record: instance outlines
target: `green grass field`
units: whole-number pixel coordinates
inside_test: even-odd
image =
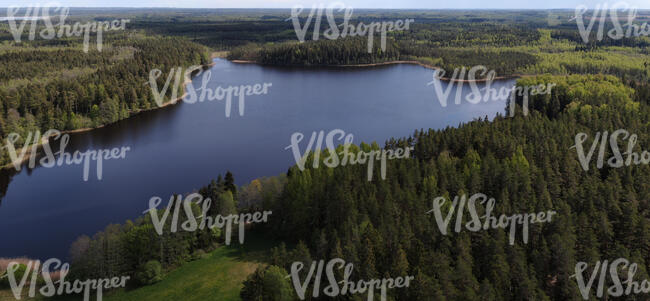
[[[245,245],[241,246],[235,241],[232,246],[221,247],[201,259],[187,263],[165,275],[162,281],[153,285],[130,290],[121,290],[109,293],[103,300],[110,301],[175,301],[180,300],[187,301],[220,300],[227,301],[240,300],[239,293],[247,276],[255,271],[258,266],[264,262],[268,255],[270,249],[273,245],[262,237],[251,233],[247,233]],[[69,301],[83,300],[82,296],[64,296],[56,298],[47,299],[41,298],[24,298],[20,300],[35,301],[46,300]],[[1,290],[0,295],[0,301],[16,300],[9,290]],[[94,295],[95,291],[91,291],[91,300],[95,300]],[[27,293],[28,287],[23,291]]]
[[[166,276],[162,282],[130,291],[120,291],[104,299],[108,301],[119,301],[174,300],[194,300],[198,301],[207,300],[240,300],[239,293],[243,282],[250,273],[254,272],[259,264],[242,259],[238,249],[223,247],[211,253],[209,257],[188,263],[175,270]]]

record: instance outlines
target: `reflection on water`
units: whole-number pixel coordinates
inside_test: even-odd
[[[71,153],[77,150],[82,151],[93,149],[98,149],[111,148],[121,144],[121,141],[128,141],[126,140],[139,141],[145,135],[154,128],[173,119],[171,116],[178,107],[183,104],[181,102],[176,106],[170,106],[155,110],[142,112],[130,118],[105,127],[84,132],[70,133],[70,139],[66,147],[66,152]],[[5,196],[8,188],[14,176],[20,172],[13,167],[0,170],[0,206]],[[29,168],[28,160],[21,165],[21,171],[25,171],[27,177],[31,176],[35,169],[41,168],[38,164],[33,168]],[[50,146],[54,154],[60,150],[60,139],[56,140],[50,138]],[[42,149],[39,149],[36,158],[37,162],[45,155]],[[79,170],[81,175],[81,166],[75,165]],[[57,159],[59,155],[54,155]],[[109,161],[104,164],[112,163]]]

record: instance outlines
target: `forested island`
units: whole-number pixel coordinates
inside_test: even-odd
[[[0,135],[55,128],[66,130],[103,126],[157,106],[146,83],[151,69],[210,64],[210,52],[227,53],[228,59],[253,61],[260,64],[310,67],[383,63],[394,61],[415,61],[446,70],[483,64],[501,76],[527,76],[516,81],[521,86],[556,83],[550,94],[529,96],[529,114],[522,114],[523,99],[517,96],[517,111],[512,118],[507,111],[492,120],[482,119],[440,130],[414,129],[412,136],[391,138],[383,146],[360,143],[353,151],[414,147],[410,160],[389,161],[387,179],[367,181],[365,166],[350,165],[333,168],[310,168],[310,157],[303,172],[296,165],[280,176],[259,179],[240,187],[234,184],[236,174],[226,173],[197,191],[212,201],[211,214],[228,214],[270,210],[275,213],[268,223],[252,226],[254,246],[225,246],[223,232],[211,230],[157,236],[150,215],[111,226],[91,237],[80,237],[71,247],[71,276],[76,279],[130,275],[135,279],[128,289],[114,292],[107,300],[193,300],[299,300],[287,277],[295,261],[310,266],[313,261],[338,257],[355,264],[354,280],[413,274],[412,287],[389,291],[389,300],[583,300],[574,276],[576,263],[625,258],[638,263],[637,280],[650,279],[650,172],[649,164],[583,169],[576,153],[576,135],[623,129],[638,136],[636,150],[650,145],[650,38],[641,37],[583,43],[575,25],[568,22],[571,11],[561,11],[551,23],[547,11],[359,11],[355,22],[409,17],[417,20],[408,31],[390,33],[387,50],[366,51],[366,38],[298,42],[284,10],[163,10],[151,15],[137,10],[120,13],[134,16],[130,30],[110,35],[102,52],[83,53],[77,40],[34,41],[17,46],[3,30],[0,49]],[[555,210],[554,222],[532,226],[527,244],[518,239],[510,246],[507,229],[441,234],[430,212],[432,199],[481,192],[498,200],[493,214]],[[623,296],[615,300],[644,300],[649,294]],[[365,296],[346,295],[336,300],[366,300]],[[609,148],[604,151],[605,159],[614,155]],[[307,300],[327,300],[312,297],[308,290]]]

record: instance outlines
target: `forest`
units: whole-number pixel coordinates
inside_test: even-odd
[[[209,214],[226,214],[263,209],[281,213],[253,230],[282,243],[267,254],[266,264],[250,275],[241,292],[242,300],[298,300],[288,282],[270,289],[266,283],[286,276],[292,263],[334,258],[356,263],[354,279],[370,279],[401,275],[414,275],[413,287],[389,292],[390,300],[582,300],[573,276],[576,262],[592,263],[603,259],[626,258],[639,264],[638,280],[647,279],[650,266],[650,166],[640,165],[622,168],[582,169],[573,146],[577,132],[623,129],[638,135],[640,146],[649,146],[650,107],[647,100],[638,102],[639,93],[647,93],[647,86],[636,91],[614,76],[596,75],[567,76],[544,76],[520,79],[519,86],[552,82],[559,84],[551,94],[530,97],[530,114],[524,115],[519,107],[514,117],[508,117],[507,111],[492,121],[479,119],[456,128],[437,130],[416,130],[411,137],[387,140],[385,149],[413,146],[415,150],[411,160],[389,160],[387,179],[367,181],[364,166],[349,165],[331,169],[314,169],[308,160],[304,172],[293,166],[285,176],[266,178],[241,187],[234,186],[234,176],[229,173],[197,191],[216,201]],[[223,234],[217,230],[157,235],[148,215],[134,221],[110,226],[91,237],[81,237],[71,247],[74,276],[81,279],[126,274],[134,276],[139,286],[157,282],[163,271],[203,256],[224,242]],[[496,198],[495,214],[555,210],[554,222],[531,226],[528,244],[518,240],[510,246],[505,229],[441,234],[433,217],[428,214],[433,198],[478,193]],[[351,151],[369,150],[380,146],[362,143]],[[341,296],[340,300],[362,300],[361,296]],[[619,300],[638,300],[638,295]]]
[[[499,76],[520,76],[517,86],[556,83],[550,94],[529,96],[529,114],[522,114],[523,99],[518,96],[515,117],[506,110],[490,121],[487,117],[446,129],[414,129],[412,136],[391,138],[384,145],[360,143],[354,150],[415,148],[410,160],[388,160],[387,179],[367,181],[364,165],[341,166],[334,169],[291,167],[285,174],[237,187],[230,172],[197,191],[213,200],[211,215],[272,209],[273,219],[252,229],[278,243],[242,285],[241,300],[298,300],[289,281],[283,281],[293,263],[341,258],[356,265],[353,279],[370,279],[406,275],[416,276],[411,288],[389,291],[389,300],[505,301],[534,300],[582,300],[574,275],[576,263],[626,258],[639,264],[638,281],[650,278],[650,165],[582,169],[574,146],[576,135],[623,129],[638,136],[637,151],[650,146],[650,61],[647,37],[597,41],[584,45],[575,27],[564,22],[572,12],[563,10],[552,25],[546,12],[451,11],[401,12],[361,11],[356,22],[412,16],[417,21],[408,32],[391,32],[387,49],[367,53],[367,38],[297,42],[286,12],[234,10],[220,13],[191,11],[181,13],[164,11],[137,16],[130,31],[109,36],[107,48],[101,53],[84,54],[75,40],[55,45],[9,47],[10,37],[4,36],[4,46],[0,47],[0,134],[52,128],[69,130],[111,123],[156,105],[144,84],[150,69],[210,63],[209,51],[228,51],[228,59],[251,60],[261,64],[309,66],[367,64],[397,60],[414,60],[448,70],[481,64],[495,70]],[[225,237],[218,231],[156,235],[149,217],[145,216],[79,239],[70,247],[74,278],[133,275],[139,287],[158,282],[167,272],[220,248]],[[518,240],[510,246],[505,229],[441,234],[429,211],[434,198],[483,193],[496,199],[495,215],[556,210],[553,222],[531,226],[528,244]],[[615,300],[647,300],[650,295],[623,296]],[[336,300],[366,300],[364,296],[345,295]]]
[[[134,32],[126,33],[112,33],[103,40],[107,44],[101,52],[91,48],[87,54],[81,50],[81,40],[72,38],[63,45],[49,45],[49,40],[26,41],[19,45],[10,45],[13,41],[11,35],[6,33],[1,36],[0,57],[0,136],[4,138],[10,133],[17,133],[26,138],[28,133],[38,131],[43,133],[50,129],[65,131],[94,128],[121,120],[143,111],[157,107],[150,87],[146,85],[150,70],[157,68],[163,70],[194,65],[209,65],[210,53],[206,47],[190,42],[183,38],[167,37],[156,37]],[[0,166],[9,163],[8,153],[2,152]],[[170,88],[166,94],[167,100],[173,94]],[[17,145],[22,145],[25,141],[18,141]]]
[[[367,53],[367,37],[353,37],[334,41],[325,40],[298,42],[291,22],[286,21],[288,13],[281,10],[159,10],[149,14],[138,10],[119,11],[82,9],[71,14],[75,20],[95,19],[100,20],[117,16],[133,18],[126,30],[107,33],[104,50],[85,53],[81,50],[81,38],[72,37],[61,39],[14,42],[6,23],[0,23],[0,112],[0,138],[14,132],[25,138],[26,132],[51,129],[70,130],[99,127],[156,107],[151,90],[143,85],[150,70],[210,64],[210,52],[226,51],[230,60],[247,60],[270,65],[304,65],[309,66],[367,64],[404,60],[415,61],[445,70],[450,74],[457,68],[484,65],[501,77],[544,74],[566,75],[573,74],[613,74],[626,81],[647,82],[650,72],[650,60],[648,56],[649,37],[628,38],[623,42],[607,38],[584,45],[575,26],[562,21],[552,26],[551,16],[542,11],[504,13],[496,11],[466,12],[421,11],[418,15],[404,11],[359,10],[351,22],[372,22],[410,17],[415,20],[409,30],[389,32],[387,47],[383,51],[376,42],[371,53]],[[0,155],[0,166],[9,163],[7,153]],[[553,17],[565,18],[570,12],[562,11]],[[159,86],[163,85],[163,77],[159,77]],[[173,91],[167,90],[167,100]],[[314,29],[312,23],[307,34]]]
[[[591,38],[589,44],[584,44],[575,24],[558,20],[559,25],[544,19],[544,12],[534,11],[526,18],[520,14],[493,16],[488,12],[475,13],[464,16],[476,16],[465,21],[452,13],[417,16],[409,30],[389,32],[387,48],[383,51],[375,44],[372,53],[366,52],[367,39],[348,38],[332,41],[323,39],[301,43],[296,38],[280,41],[268,41],[253,40],[235,47],[230,52],[229,59],[247,60],[269,65],[303,65],[307,66],[369,64],[393,61],[416,61],[451,72],[457,68],[483,65],[496,72],[498,76],[505,77],[542,74],[546,73],[565,75],[577,73],[603,74],[632,77],[637,80],[647,80],[650,70],[648,56],[649,37],[645,36],[614,40],[606,36],[603,40],[597,41],[595,32],[590,33]],[[355,20],[359,22],[370,22],[378,20],[362,14]],[[403,15],[389,15],[388,20],[397,19]],[[605,25],[605,33],[614,25],[610,22]],[[322,24],[321,32],[328,30],[326,24]],[[568,16],[565,10],[557,18]],[[306,30],[314,30],[312,22]]]
[[[387,275],[415,275],[416,287],[393,294],[394,300],[581,300],[573,275],[576,262],[594,263],[599,260],[625,257],[639,264],[638,279],[647,279],[650,260],[650,212],[648,179],[650,172],[648,165],[625,168],[581,169],[572,147],[576,133],[621,128],[639,135],[639,145],[648,145],[649,106],[634,100],[637,92],[613,76],[572,75],[568,76],[525,80],[538,82],[553,81],[559,84],[551,95],[542,95],[531,100],[533,110],[528,116],[518,113],[514,118],[498,117],[493,121],[479,120],[454,128],[439,130],[418,130],[410,137],[388,141],[385,147],[415,146],[414,160],[390,161],[390,176],[384,181],[364,182],[363,169],[352,166],[332,170],[310,169],[300,172],[295,166],[287,174],[288,181],[282,194],[270,207],[285,214],[272,222],[271,233],[278,233],[281,240],[299,244],[293,251],[281,247],[274,250],[271,263],[288,271],[292,261],[310,262],[324,258],[340,258],[359,264],[358,279],[371,279]],[[528,245],[519,241],[513,246],[508,246],[507,231],[500,229],[474,233],[466,232],[441,235],[433,218],[425,213],[431,209],[431,201],[438,196],[451,196],[480,192],[495,197],[497,213],[558,211],[557,219],[552,223],[532,227]],[[262,283],[254,274],[243,291],[253,290]],[[648,296],[631,296],[620,300],[637,300]]]

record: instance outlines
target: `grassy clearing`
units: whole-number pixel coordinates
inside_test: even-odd
[[[240,300],[239,293],[247,276],[255,271],[255,269],[267,259],[268,250],[273,246],[261,236],[251,234],[246,237],[246,242],[244,246],[238,246],[222,247],[211,253],[205,258],[188,263],[170,273],[159,283],[129,291],[125,290],[119,291],[104,300],[111,301],[165,301],[182,300],[186,301],[221,300],[225,301]]]
[[[273,244],[260,235],[252,233],[247,233],[245,245],[240,247],[235,241],[233,246],[221,247],[209,254],[205,258],[187,263],[167,274],[162,281],[153,285],[130,290],[124,289],[109,293],[103,300],[110,301],[174,301],[178,300],[189,301],[217,300],[230,301],[236,301],[241,300],[239,294],[245,280],[249,274],[253,273],[258,266],[264,264],[268,257],[269,251]],[[40,298],[24,298],[20,300],[35,301],[49,300],[62,301],[74,301],[83,300],[82,296],[64,296],[50,299]],[[0,290],[0,301],[16,300],[10,290]],[[23,291],[27,293],[28,287]]]
[[[119,301],[176,300],[240,300],[239,293],[243,282],[249,274],[255,271],[259,263],[242,260],[238,255],[238,250],[231,248],[221,248],[211,253],[209,257],[186,264],[167,275],[164,280],[156,284],[129,291],[120,291],[104,300],[111,301]]]

